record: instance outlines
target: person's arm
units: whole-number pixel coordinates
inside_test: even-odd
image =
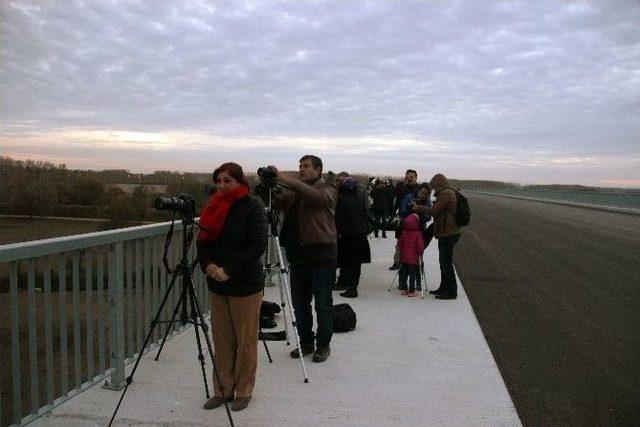
[[[413,207],[412,211],[416,213],[428,214],[434,217],[438,216],[440,214],[446,210],[449,203],[450,199],[449,195],[440,193],[435,202],[431,207],[416,205]]]
[[[260,258],[265,251],[267,243],[268,227],[265,210],[260,204],[256,204],[249,214],[247,220],[247,225],[248,229],[247,233],[250,237],[248,246],[242,250],[239,254],[227,263],[222,266],[224,271],[229,277],[233,277],[240,273],[245,266],[250,262]]]
[[[275,169],[279,180],[293,191],[306,200],[308,204],[319,207],[330,208],[334,208],[337,200],[337,190],[330,185],[327,185],[322,188],[317,188],[309,185],[297,179],[290,177],[279,171],[275,167],[271,166],[269,167]]]

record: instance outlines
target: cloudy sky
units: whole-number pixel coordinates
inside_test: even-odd
[[[209,171],[223,161],[236,160],[249,171],[267,163],[294,170],[301,155],[314,152],[323,158],[327,169],[398,175],[413,167],[424,179],[436,172],[463,179],[492,179],[524,183],[568,183],[609,186],[640,186],[640,1],[625,1],[301,1],[80,1],[61,0],[39,1],[5,0],[0,2],[0,155],[65,163],[72,168],[124,168],[133,171],[173,170]]]

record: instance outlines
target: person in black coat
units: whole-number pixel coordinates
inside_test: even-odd
[[[386,228],[391,218],[391,212],[393,208],[394,198],[394,192],[392,188],[390,188],[386,181],[376,179],[370,194],[371,193],[373,213],[375,218],[373,222],[374,229],[373,227],[374,236],[378,237],[380,229],[382,232],[382,237],[386,239]]]
[[[341,280],[347,287],[346,291],[339,295],[344,297],[353,298],[358,296],[357,290],[361,274],[361,264],[371,262],[371,254],[367,236],[369,232],[369,204],[368,197],[358,188],[357,181],[353,178],[348,176],[338,180],[338,198],[336,206],[335,222],[338,235],[338,264]]]
[[[200,215],[201,230],[197,240],[198,257],[202,271],[206,273],[210,299],[212,336],[215,349],[214,361],[217,373],[214,377],[214,396],[205,402],[204,409],[212,409],[232,400],[232,410],[237,411],[247,407],[251,398],[256,376],[257,364],[259,317],[264,285],[261,257],[265,251],[267,242],[267,221],[264,206],[258,199],[249,195],[249,186],[239,165],[226,162],[214,171],[213,176],[217,189]]]

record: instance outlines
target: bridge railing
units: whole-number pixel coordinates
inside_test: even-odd
[[[0,246],[0,287],[6,292],[0,300],[0,326],[3,330],[0,353],[0,422],[1,426],[27,423],[90,386],[105,379],[105,387],[119,389],[125,385],[125,365],[136,358],[171,280],[162,263],[166,236],[170,222],[122,229]],[[170,267],[175,266],[181,258],[183,225],[178,222],[167,252]],[[143,353],[158,346],[168,328],[170,337],[185,328],[180,324],[159,323]],[[179,277],[163,309],[161,319],[169,320],[179,300],[182,284]],[[208,312],[204,275],[196,267],[193,279],[203,311]],[[196,257],[195,245],[190,245],[189,256],[192,261]]]

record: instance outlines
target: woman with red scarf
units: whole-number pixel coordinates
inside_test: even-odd
[[[256,376],[258,344],[259,315],[264,285],[261,258],[267,243],[267,221],[264,207],[259,200],[249,195],[249,186],[239,165],[235,163],[224,163],[213,172],[213,179],[217,189],[201,213],[200,220],[201,230],[197,239],[198,256],[201,267],[207,276],[210,299],[212,334],[215,351],[215,366],[219,377],[214,377],[214,396],[206,401],[204,409],[212,409],[232,401],[231,409],[237,411],[245,409],[250,402]]]

